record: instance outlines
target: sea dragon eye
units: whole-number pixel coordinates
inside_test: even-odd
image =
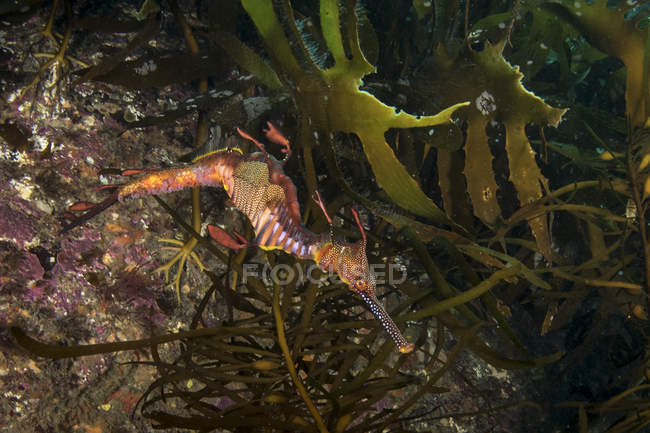
[[[365,280],[356,280],[353,286],[355,290],[362,291],[366,290],[368,287],[368,282]]]

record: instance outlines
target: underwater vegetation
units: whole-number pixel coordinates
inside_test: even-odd
[[[650,368],[647,349],[650,278],[650,237],[647,220],[650,191],[650,5],[641,1],[435,1],[273,0],[97,2],[93,0],[0,1],[4,46],[0,54],[3,87],[0,174],[0,318],[10,333],[2,337],[6,425],[13,429],[102,431],[108,427],[98,420],[114,415],[124,430],[367,432],[376,431],[523,431],[637,432],[650,426]],[[239,127],[257,137],[270,120],[289,138],[294,156],[283,167],[295,186],[303,224],[314,233],[327,233],[331,215],[334,235],[362,243],[379,282],[376,295],[414,350],[400,350],[344,282],[316,271],[316,278],[295,278],[309,266],[308,260],[244,242],[233,249],[216,244],[207,232],[241,232],[240,242],[254,239],[258,231],[218,193],[203,189],[119,203],[81,227],[59,234],[68,210],[102,210],[77,201],[99,198],[119,176],[146,176],[150,169],[176,167],[214,151],[242,147],[244,156],[256,149],[234,132]],[[44,378],[67,376],[68,385],[89,390],[66,418],[25,416],[49,402]],[[282,142],[270,139],[268,154],[281,155]],[[136,376],[144,387],[138,392],[129,381]],[[110,375],[110,393],[98,384]],[[136,415],[132,423],[117,410]]]

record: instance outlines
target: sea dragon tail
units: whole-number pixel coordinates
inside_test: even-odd
[[[145,173],[144,175],[124,184],[108,185],[98,188],[102,190],[111,190],[111,195],[99,203],[80,202],[73,204],[63,216],[69,221],[64,222],[60,234],[66,233],[73,228],[84,223],[117,202],[146,195],[161,194],[199,186],[207,186],[224,187],[227,191],[233,187],[232,172],[243,158],[240,152],[223,151],[211,154],[203,158],[198,159],[194,164],[184,167],[162,170],[125,170],[120,174],[129,176],[135,174]],[[71,212],[83,212],[77,216]]]

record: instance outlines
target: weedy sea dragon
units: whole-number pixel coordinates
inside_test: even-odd
[[[68,212],[64,216],[70,221],[63,225],[62,234],[81,224],[117,202],[146,195],[166,193],[196,186],[223,187],[236,208],[247,216],[254,229],[256,236],[254,244],[265,250],[279,249],[302,259],[311,259],[323,270],[336,273],[352,290],[360,296],[393,340],[401,353],[410,353],[414,347],[413,343],[408,343],[375,295],[376,283],[368,264],[366,252],[366,235],[356,210],[352,212],[362,236],[356,244],[334,240],[332,222],[318,193],[314,199],[318,203],[330,225],[330,233],[316,234],[306,228],[301,221],[295,185],[284,173],[283,167],[291,153],[290,143],[270,122],[264,132],[269,140],[281,145],[285,158],[279,161],[267,153],[263,144],[238,128],[239,135],[255,144],[260,151],[244,155],[239,148],[230,147],[212,152],[198,158],[189,166],[160,170],[124,170],[121,175],[143,174],[128,183],[103,186],[99,188],[111,191],[111,195],[100,203],[79,202],[71,206],[69,211],[84,212],[77,216]],[[210,225],[208,230],[212,238],[224,246],[236,249],[251,245],[242,237],[237,241],[219,227]]]

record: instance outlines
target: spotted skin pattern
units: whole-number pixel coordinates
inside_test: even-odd
[[[108,186],[103,189],[113,190],[111,196],[97,204],[83,202],[73,205],[69,210],[85,212],[80,215],[65,214],[70,221],[63,226],[62,233],[86,221],[116,202],[146,195],[166,193],[199,186],[223,187],[236,208],[246,215],[254,229],[256,237],[254,244],[265,250],[281,250],[300,258],[314,260],[321,269],[335,273],[358,294],[395,343],[400,353],[410,353],[415,346],[407,342],[396,325],[375,296],[376,281],[368,266],[365,234],[356,212],[354,214],[363,237],[356,244],[334,240],[331,228],[329,234],[316,234],[307,229],[301,221],[295,186],[282,170],[285,160],[279,161],[266,153],[263,145],[238,128],[239,135],[253,142],[261,151],[245,155],[237,148],[228,148],[208,154],[195,160],[193,164],[180,168],[144,171],[143,175],[125,184]],[[270,122],[266,131],[267,138],[283,146],[283,152],[288,156],[290,152],[289,142]],[[231,248],[238,243],[231,239],[223,243],[225,232],[210,225],[209,232],[217,241]],[[332,223],[318,195],[318,202],[330,223]],[[142,172],[129,170],[129,174]]]

